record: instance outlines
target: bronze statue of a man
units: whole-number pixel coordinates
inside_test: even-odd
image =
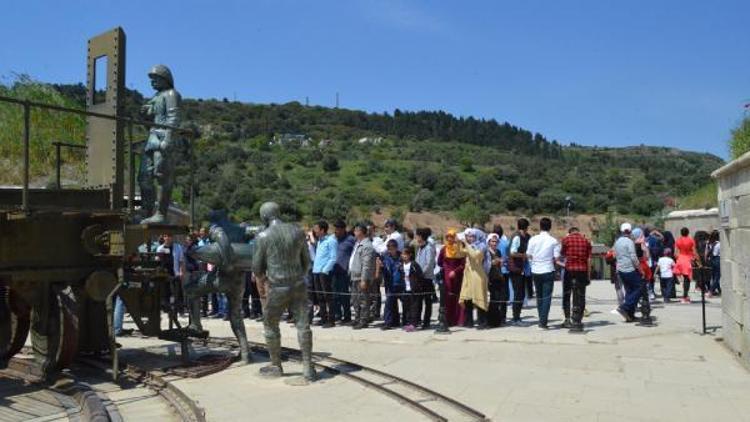
[[[317,377],[312,362],[312,332],[310,328],[310,304],[303,279],[310,266],[310,259],[303,231],[294,224],[284,223],[280,220],[280,210],[277,203],[267,202],[260,207],[260,216],[267,228],[258,235],[253,261],[253,268],[257,280],[267,282],[267,304],[264,310],[264,327],[266,342],[270,357],[270,364],[260,370],[263,376],[278,377],[283,374],[281,362],[281,339],[279,324],[282,312],[288,307],[292,310],[296,323],[299,344],[302,354],[303,376],[305,381],[312,381]]]
[[[186,328],[192,335],[204,336],[200,316],[200,307],[201,297],[209,293],[224,293],[228,299],[230,325],[240,345],[240,353],[242,361],[248,363],[252,360],[242,316],[242,299],[245,287],[245,272],[252,270],[253,246],[245,241],[246,229],[230,221],[225,210],[213,210],[209,215],[211,226],[209,233],[210,244],[202,246],[191,246],[188,250],[188,255],[195,259],[215,265],[213,270],[208,272],[200,271],[193,272],[183,286],[184,292],[190,303],[190,325]]]
[[[174,158],[171,150],[176,140],[172,130],[163,128],[152,128],[143,150],[138,177],[143,207],[146,217],[141,223],[166,223],[168,210],[174,179]],[[178,91],[174,89],[173,77],[169,68],[163,65],[155,65],[148,73],[152,87],[158,92],[142,108],[142,112],[149,116],[153,116],[155,123],[177,127],[180,123],[180,111],[181,97]]]

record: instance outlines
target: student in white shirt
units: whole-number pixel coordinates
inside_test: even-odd
[[[526,253],[531,266],[531,270],[537,296],[537,307],[539,318],[539,325],[540,329],[548,329],[548,319],[553,291],[555,274],[555,262],[560,256],[560,242],[549,234],[552,224],[550,219],[545,217],[540,220],[540,233],[532,237],[529,241]]]
[[[669,303],[674,287],[674,278],[673,269],[675,262],[670,256],[672,251],[669,247],[664,249],[663,256],[658,259],[657,263],[660,279],[660,284],[662,288],[662,296],[665,303]]]

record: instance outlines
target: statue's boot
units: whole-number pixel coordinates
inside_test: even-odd
[[[190,322],[186,329],[190,334],[195,335],[202,335],[204,332],[201,321],[201,308],[200,298],[190,298]]]
[[[303,349],[302,354],[302,359],[303,375],[304,379],[311,382],[317,380],[317,374],[314,367],[312,360],[312,355],[311,351],[307,350],[307,351]]]
[[[160,211],[156,211],[151,217],[146,218],[141,221],[141,224],[163,224],[167,223],[167,220],[164,214],[163,215]]]
[[[141,221],[142,224],[168,224],[168,209],[171,198],[171,189],[161,186],[157,186],[158,194],[158,201],[155,213],[151,216]]]
[[[280,354],[281,350],[281,337],[273,339],[266,337],[266,341],[270,359],[270,364],[260,369],[260,375],[265,377],[274,378],[281,377],[283,374],[283,369],[281,363],[281,358]]]
[[[311,382],[317,380],[317,375],[313,365],[312,354],[312,333],[308,327],[307,329],[298,330],[298,341],[300,346],[302,357],[302,367],[304,379]]]

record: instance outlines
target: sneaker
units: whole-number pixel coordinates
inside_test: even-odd
[[[540,324],[542,323],[538,324],[538,330],[545,331],[549,330],[549,327],[545,324]]]
[[[409,324],[403,327],[404,331],[409,332],[413,332],[415,331],[415,327],[413,325]]]
[[[569,331],[569,332],[574,333],[580,333],[584,331],[583,324],[581,323],[573,323],[570,328]]]
[[[689,297],[684,297],[681,299],[681,303],[686,304],[692,303],[691,302],[691,301]]]
[[[624,310],[618,307],[619,308],[616,308],[614,312],[622,317],[625,322],[630,322],[633,320],[632,319],[628,313]]]
[[[561,328],[568,329],[570,329],[572,326],[571,320],[568,318],[566,318],[563,323],[562,322]]]
[[[583,315],[585,317],[589,317],[590,315],[590,311],[586,308],[584,308]]]

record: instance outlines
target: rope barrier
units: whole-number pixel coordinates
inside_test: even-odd
[[[400,293],[386,292],[385,294],[342,292],[312,290],[308,289],[308,293],[323,296],[356,296],[367,295],[371,297],[379,296],[381,300],[390,297],[397,297],[432,296],[434,292],[408,292]],[[588,296],[585,296],[587,302],[601,304],[619,304],[618,299],[602,299]],[[508,304],[509,305],[517,303],[525,303],[530,299],[539,300],[538,296],[518,301],[514,300],[488,300],[488,303]],[[544,299],[549,299],[553,301],[560,301],[563,299],[562,295],[552,295],[544,297]],[[460,296],[453,292],[444,292],[450,296]],[[649,299],[649,303],[654,303],[654,300]],[[571,299],[575,293],[571,292]]]

